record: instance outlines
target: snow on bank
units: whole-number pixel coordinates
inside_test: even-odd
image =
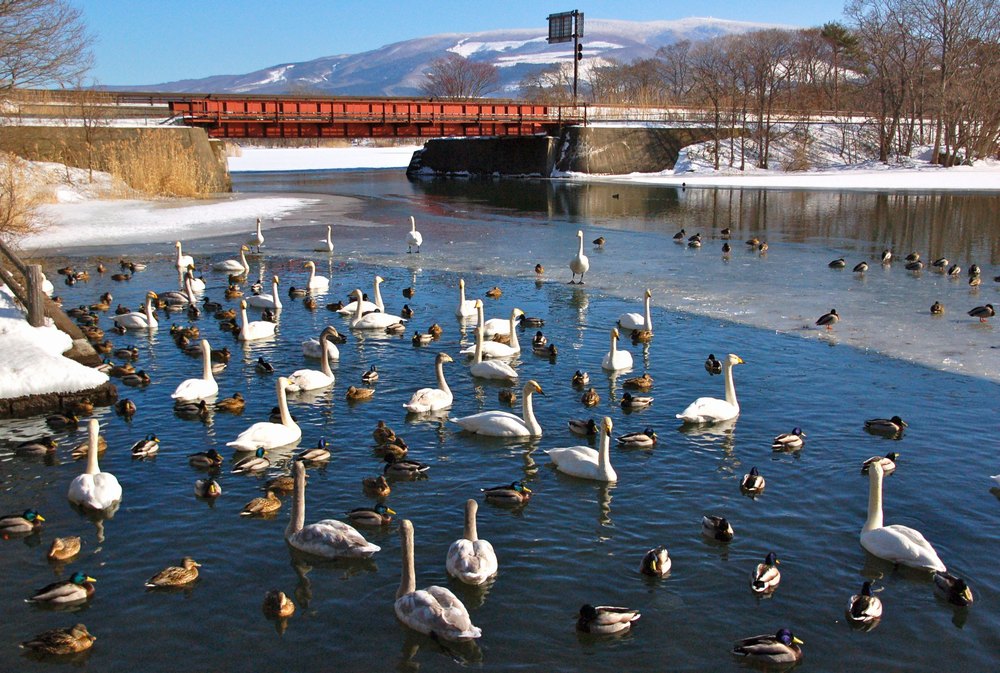
[[[407,167],[414,152],[422,147],[421,145],[383,148],[358,147],[336,148],[242,148],[240,156],[228,158],[228,165],[231,172],[355,169],[362,168],[403,168]]]
[[[107,375],[62,356],[63,352],[72,348],[72,339],[49,323],[39,328],[31,327],[26,321],[24,312],[20,309],[6,287],[1,287],[0,292],[0,341],[4,354],[0,364],[0,398],[13,398],[35,394],[76,392],[91,389],[106,383],[109,379]]]

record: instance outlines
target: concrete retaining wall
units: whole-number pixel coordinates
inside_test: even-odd
[[[480,138],[449,138],[433,139],[426,142],[423,149],[416,152],[406,173],[432,173],[436,175],[463,175],[486,176],[492,175],[515,176],[548,176],[556,158],[557,138],[545,136],[503,136]]]

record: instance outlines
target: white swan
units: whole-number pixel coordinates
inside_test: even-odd
[[[406,321],[400,316],[379,312],[363,314],[362,297],[362,293],[360,289],[355,289],[351,295],[356,297],[355,311],[354,316],[349,323],[352,329],[383,329],[387,326]]]
[[[321,349],[321,370],[304,369],[296,370],[288,377],[291,385],[287,388],[291,391],[301,391],[315,390],[328,387],[334,384],[335,378],[330,368],[328,350]],[[327,327],[321,332],[319,340],[321,344],[325,342],[336,332],[331,328]]]
[[[431,586],[421,590],[416,590],[414,555],[413,526],[409,520],[403,520],[400,525],[402,564],[401,580],[394,605],[396,616],[403,624],[420,633],[432,635],[445,640],[456,641],[470,640],[481,637],[482,633],[481,629],[473,625],[468,611],[462,602],[448,589],[440,586]]]
[[[288,408],[286,396],[286,390],[289,385],[289,380],[285,377],[279,377],[276,386],[277,398],[281,423],[261,422],[255,423],[245,430],[234,440],[225,444],[242,451],[254,451],[260,447],[270,449],[290,445],[298,441],[301,437],[301,430],[291,417]]]
[[[305,467],[302,461],[293,461],[294,495],[291,516],[285,532],[285,539],[289,545],[303,552],[328,559],[347,558],[369,558],[381,549],[378,545],[368,542],[353,526],[337,520],[322,520],[305,526],[305,499],[306,477]]]
[[[523,311],[514,316],[513,311],[520,311],[520,309],[513,309],[510,319],[494,318],[487,320],[483,323],[484,337],[488,339],[495,335],[510,336],[517,322],[517,315],[523,314]]]
[[[152,300],[158,297],[156,293],[150,291],[147,293],[143,312],[132,312],[113,316],[112,319],[115,324],[128,329],[147,329],[154,330],[158,329],[158,322],[152,312]]]
[[[617,475],[610,463],[609,449],[612,430],[612,421],[610,417],[605,417],[600,425],[599,451],[586,446],[578,446],[550,449],[546,451],[553,463],[559,471],[580,478],[606,482],[617,482]]]
[[[619,333],[617,329],[611,329],[610,351],[605,354],[601,365],[602,369],[609,371],[618,371],[631,369],[633,366],[633,359],[631,353],[627,351],[617,349],[617,342],[619,338]]]
[[[651,291],[646,288],[644,303],[644,314],[640,314],[632,312],[623,313],[618,319],[617,323],[620,328],[628,330],[647,330],[652,331],[652,326],[650,309]]]
[[[334,245],[332,241],[332,229],[331,225],[327,225],[326,230],[327,228],[326,238],[320,241],[318,245],[314,247],[314,251],[321,252],[333,253],[334,249]]]
[[[459,301],[455,311],[455,315],[460,318],[469,318],[476,316],[476,299],[466,299],[465,290],[465,279],[459,278]]]
[[[182,271],[195,264],[192,256],[188,255],[184,255],[182,251],[182,245],[179,240],[175,242],[176,256],[175,265],[178,270]]]
[[[304,268],[310,269],[310,275],[306,285],[310,290],[324,292],[328,289],[330,281],[326,277],[316,275],[316,269],[314,261],[308,261],[304,263]]]
[[[410,216],[411,224],[411,229],[407,234],[408,253],[412,252],[414,245],[417,249],[416,253],[420,253],[420,247],[422,244],[422,236],[420,232],[415,229],[415,220],[413,216]]]
[[[272,277],[272,292],[269,294],[250,295],[245,298],[247,305],[257,308],[266,308],[278,310],[283,308],[278,291],[279,279],[276,275]]]
[[[744,364],[744,360],[735,354],[730,354],[722,361],[725,384],[725,400],[707,397],[698,398],[676,417],[687,423],[713,423],[735,419],[740,414],[740,408],[736,397],[732,369],[736,364]]]
[[[256,228],[255,233],[251,235],[246,244],[251,247],[256,246],[258,254],[260,251],[260,246],[263,244],[264,240],[261,227],[261,220],[258,216],[256,220]]]
[[[239,252],[239,259],[228,259],[223,261],[217,262],[212,265],[212,270],[230,273],[239,273],[242,275],[248,275],[250,271],[250,267],[246,259],[245,254],[249,249],[246,245],[241,245]]]
[[[480,435],[498,437],[523,437],[532,436],[537,437],[543,434],[542,428],[534,416],[532,398],[533,393],[544,394],[539,384],[533,380],[529,380],[523,385],[522,418],[509,412],[496,410],[487,411],[460,418],[450,418],[449,420],[461,426],[463,430]]]
[[[440,410],[450,407],[453,401],[453,395],[445,379],[443,368],[444,362],[453,362],[452,358],[446,353],[439,353],[436,357],[435,364],[438,388],[424,388],[417,390],[403,406],[408,412],[419,413]]]
[[[498,572],[498,559],[490,541],[478,539],[476,516],[479,504],[473,499],[468,499],[465,508],[465,519],[463,537],[454,541],[450,546],[446,558],[446,569],[448,574],[466,584],[473,585],[483,584]]]
[[[512,369],[507,363],[494,359],[484,361],[482,355],[484,341],[482,328],[477,326],[475,335],[476,339],[473,362],[470,368],[470,373],[475,377],[495,380],[516,381],[518,377],[517,372]]]
[[[180,274],[179,281],[182,289],[167,291],[159,295],[159,300],[163,303],[169,306],[184,306],[196,303],[197,299],[194,293],[191,281],[192,276],[185,272]]]
[[[946,572],[946,567],[932,546],[918,530],[901,525],[883,526],[882,496],[883,474],[882,466],[876,463],[869,467],[869,487],[868,516],[860,535],[860,543],[865,549],[876,557],[907,566],[932,571]]]
[[[244,300],[240,302],[240,331],[238,337],[240,341],[248,341],[266,338],[273,336],[275,332],[276,324],[268,321],[248,321],[247,312],[247,302]]]
[[[323,355],[324,349],[330,361],[339,361],[339,349],[332,339],[327,339],[325,343],[325,348],[321,347],[322,340],[311,338],[301,343],[302,350],[304,357],[314,359],[321,359]],[[335,330],[331,330],[331,333],[336,334]]]
[[[583,234],[582,230],[578,230],[577,235],[579,242],[579,248],[577,254],[570,260],[569,265],[573,275],[569,284],[575,284],[575,280],[576,274],[580,276],[579,284],[584,284],[583,276],[589,269],[590,264],[588,258],[583,251]]]
[[[184,272],[184,281],[185,289],[190,288],[190,292],[196,292],[200,293],[205,291],[207,285],[203,278],[199,278],[194,275],[194,265],[190,265]]]
[[[385,309],[380,290],[380,284],[385,280],[379,276],[375,276],[374,283],[374,302],[366,300],[362,300],[362,312],[366,313],[374,311],[379,311],[384,312]],[[345,316],[353,316],[356,310],[357,304],[357,300],[352,300],[336,312]]]
[[[74,478],[69,487],[68,498],[71,502],[80,506],[95,510],[106,510],[122,499],[122,488],[116,477],[112,474],[107,472],[101,472],[98,463],[98,448],[99,424],[97,419],[91,419],[88,424],[89,438],[86,467],[84,473]]]
[[[213,376],[211,358],[211,347],[207,340],[201,339],[202,361],[202,377],[183,380],[171,395],[173,399],[184,402],[189,401],[197,401],[213,397],[218,394],[218,385]]]
[[[510,334],[510,344],[504,344],[493,341],[483,341],[481,348],[482,356],[486,358],[506,358],[513,357],[519,354],[521,350],[515,325],[517,317],[524,314],[522,310],[514,308],[509,320]],[[476,304],[478,315],[478,328],[482,329],[484,324],[483,305],[482,301],[477,299]],[[477,347],[474,345],[461,350],[460,353],[466,355],[474,355]]]

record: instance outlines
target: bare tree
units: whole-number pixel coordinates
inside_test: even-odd
[[[668,93],[676,101],[685,101],[690,93],[693,85],[692,76],[690,70],[690,51],[693,44],[688,40],[684,40],[659,48],[656,55],[662,62],[661,71],[663,75],[664,85]]]
[[[432,62],[422,89],[429,97],[439,97],[465,99],[482,97],[495,92],[499,89],[500,78],[496,66],[488,63],[472,61],[456,53],[449,53],[449,55]]]
[[[519,84],[520,96],[531,102],[553,105],[562,104],[572,104],[573,100],[572,89],[572,64],[556,64],[551,66],[532,71],[523,76]]]
[[[90,50],[91,38],[82,22],[80,10],[63,0],[0,0],[0,92],[19,87],[35,87],[78,79],[90,68],[92,61]]]

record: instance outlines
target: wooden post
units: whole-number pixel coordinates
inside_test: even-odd
[[[35,327],[39,327],[44,325],[44,308],[43,277],[41,266],[37,264],[31,264],[26,266],[26,272],[27,316],[29,324]]]

